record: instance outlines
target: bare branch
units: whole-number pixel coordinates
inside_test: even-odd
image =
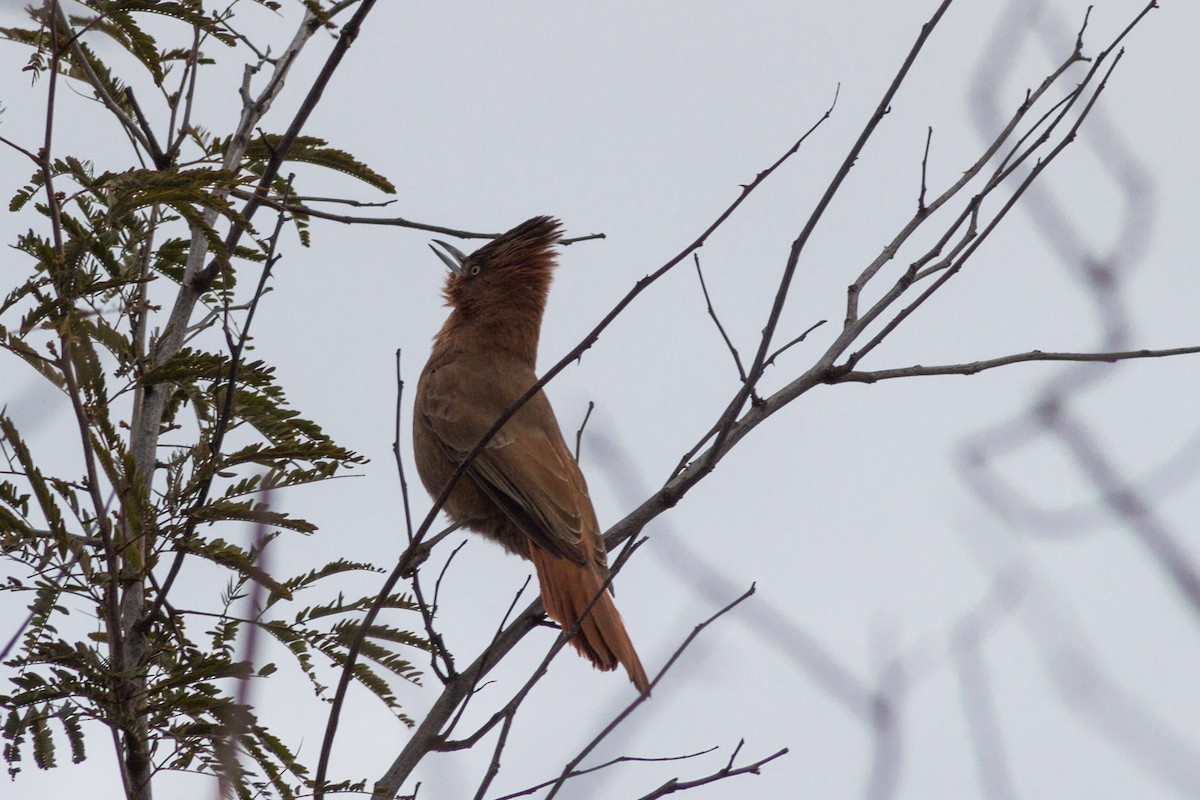
[[[475,800],[483,800],[486,792],[499,770],[500,766],[500,757],[507,742],[508,735],[513,722],[514,716],[510,714],[505,717],[493,751],[493,756],[483,779],[482,779],[475,795]]]
[[[563,247],[586,241],[602,239],[606,239],[606,234],[602,233],[594,233],[575,237],[571,237],[562,239],[557,243]]]
[[[430,646],[431,670],[444,683],[455,674],[454,661],[440,632],[434,627],[434,618],[442,577],[462,545],[452,552],[436,582],[434,596],[432,604],[426,602],[419,574],[419,564],[414,566],[411,578],[413,593],[423,620]],[[395,356],[396,383],[395,424],[393,450],[401,491],[406,533],[409,543],[414,539],[407,479],[400,447],[402,423],[402,404],[404,385],[401,366],[401,350],[397,349]],[[428,544],[427,553],[442,537],[459,526],[455,525]]]
[[[442,226],[417,222],[401,217],[388,218],[337,214],[321,210],[296,202],[282,202],[273,195],[261,194],[261,189],[251,192],[235,189],[230,193],[236,197],[259,203],[278,210],[285,210],[289,213],[348,224],[377,225],[400,227],[452,236],[464,239],[495,239],[500,233],[483,233],[450,228]]]
[[[594,402],[589,400],[587,410],[576,434],[574,457],[577,463],[580,456],[582,436],[595,405]]]
[[[53,19],[48,26],[55,31],[56,36],[59,29],[71,33],[65,44],[71,49],[72,62],[80,67],[93,91],[109,112],[117,119],[128,136],[139,144],[149,153],[155,152],[156,146],[152,146],[144,130],[127,114],[109,93],[95,71],[79,40],[84,31],[74,32],[66,15],[57,0],[47,0],[47,6]]]
[[[387,207],[399,201],[395,198],[381,201],[363,201],[347,198],[323,196],[314,196],[296,195],[290,199],[290,204],[317,202],[346,205],[354,207]],[[242,192],[244,197],[249,198],[249,193]]]
[[[878,257],[864,269],[847,290],[847,309],[844,327],[848,329],[860,322],[858,308],[860,294],[869,281],[889,262],[893,259],[900,248],[930,216],[962,191],[985,167],[1017,128],[1028,112],[1070,67],[1083,58],[1076,52],[1062,62],[1041,84],[1034,92],[1030,93],[986,149],[963,173],[958,180],[925,207],[924,213],[918,212],[883,249]],[[968,205],[926,256],[914,263],[913,271],[939,255],[957,230],[972,217],[976,203]],[[1072,97],[1073,93],[1054,106],[1043,119]],[[872,318],[882,310],[877,302],[868,318]]]
[[[927,186],[927,164],[932,135],[932,125],[927,130],[927,137],[925,145],[924,153],[921,164],[921,181],[918,202],[918,216],[925,216],[927,212],[927,208],[925,203]]]
[[[402,350],[398,348],[395,354],[396,392],[393,452],[400,484],[406,531],[409,543],[413,540],[413,533],[410,500],[404,465],[400,447],[402,424],[402,402],[404,386],[404,381],[402,375],[401,360]]]
[[[944,0],[925,24],[890,85],[821,197],[793,244],[760,340],[758,350],[748,372],[748,379],[721,417],[704,470],[711,470],[720,454],[724,452],[730,430],[763,373],[773,337],[789,293],[800,256],[813,232],[877,127],[889,110],[892,101],[926,42],[953,1]]]
[[[1022,196],[1044,171],[1075,139],[1079,129],[1105,88],[1109,77],[1120,61],[1122,53],[1118,53],[1074,122],[1058,143],[1044,156],[1040,158],[1002,206],[978,234],[971,231],[970,241],[945,269],[938,279],[887,323],[871,340],[848,357],[847,363],[852,366],[884,340],[891,332],[954,276],[1015,206]],[[1049,129],[1029,149],[1025,155],[1010,167],[994,176],[989,182],[989,188],[994,188],[1051,135]],[[870,319],[897,299],[908,286],[903,280],[877,304],[864,319]],[[1078,85],[1077,93],[1082,92],[1105,59],[1103,55],[1097,58],[1087,78]],[[978,210],[981,194],[972,200],[973,214]],[[1071,106],[1069,102],[1060,113],[1059,119],[1063,118]],[[854,329],[856,334],[861,330],[861,324]]]
[[[499,722],[513,718],[524,700],[537,682],[544,676],[551,662],[569,641],[578,635],[580,628],[597,601],[609,591],[613,579],[620,571],[629,555],[646,540],[631,541],[613,564],[609,574],[603,583],[580,612],[579,617],[571,627],[562,630],[540,664],[526,682],[501,709],[494,713],[490,719],[469,736],[457,741],[448,740],[443,737],[435,743],[434,749],[441,751],[466,749],[473,746]]]
[[[647,699],[649,695],[640,695],[631,703],[603,729],[567,764],[544,800],[552,800],[582,761],[637,708]],[[692,631],[676,649],[650,683],[651,692],[682,655],[693,641],[709,626],[756,593],[756,586],[752,584],[748,590],[705,620],[694,627]],[[772,757],[777,757],[787,752],[786,749]]]
[[[124,94],[134,112],[136,121],[145,138],[145,142],[153,162],[157,169],[167,169],[170,165],[166,155],[160,147],[148,122],[137,100],[132,87],[126,87]]]
[[[727,766],[707,776],[693,780],[683,781],[673,778],[655,790],[643,796],[638,800],[654,800],[679,791],[684,791],[739,775],[750,774],[759,775],[763,766],[789,753],[789,748],[784,748],[755,762],[739,767],[732,767],[732,759]]]
[[[803,342],[809,334],[826,323],[828,320],[819,320],[801,333],[800,335],[786,343],[768,357],[764,363],[764,368],[771,366],[780,355],[795,345]]]
[[[191,128],[191,115],[194,105],[197,75],[199,71],[200,46],[202,41],[201,33],[198,28],[193,31],[193,44],[188,56],[175,99],[171,104],[171,112],[168,127],[167,138],[170,142],[166,157],[169,164],[173,164],[178,157],[183,143]],[[176,113],[181,99],[183,103],[183,115],[177,131],[175,129]]]
[[[618,764],[627,763],[645,763],[679,761],[693,759],[713,752],[719,748],[715,746],[703,750],[684,755],[661,757],[649,757],[619,756],[596,766],[578,770],[567,777],[572,778],[597,772]],[[555,778],[513,793],[496,798],[495,800],[515,800],[515,798],[531,795],[539,790],[552,785],[559,779]]]
[[[234,188],[230,194],[241,199],[255,201],[277,210],[281,209],[302,217],[310,217],[347,224],[391,226],[442,234],[462,239],[494,239],[501,234],[470,231],[414,221],[403,217],[378,217],[338,214],[315,208],[300,201],[340,203],[357,207],[380,207],[394,204],[396,200],[374,203],[345,199],[322,197],[297,198],[284,203],[275,195],[265,195]],[[561,239],[559,244],[565,246],[586,241],[607,238],[602,232]]]
[[[830,377],[828,383],[842,383],[849,382],[870,383],[897,378],[955,375],[973,375],[988,370],[1019,363],[1056,361],[1081,363],[1094,362],[1114,363],[1139,359],[1170,357],[1200,353],[1200,346],[1156,350],[1148,349],[1100,353],[1032,351],[968,363],[931,366],[916,365],[908,367],[874,371],[848,371]]]
[[[706,304],[707,310],[733,358],[741,382],[745,384],[747,377],[738,352],[726,332],[713,307],[702,272],[698,253],[693,253],[693,257],[697,274]]]
[[[40,166],[41,161],[37,155],[4,137],[0,136],[0,142],[19,152]]]

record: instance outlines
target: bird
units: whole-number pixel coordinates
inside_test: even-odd
[[[565,441],[547,396],[540,390],[514,413],[469,465],[444,502],[448,517],[534,564],[546,613],[566,632],[578,624],[578,632],[569,642],[600,671],[614,670],[620,663],[641,695],[649,695],[649,681],[606,583],[610,580],[606,548],[582,472]],[[429,245],[449,269],[442,295],[451,311],[433,342],[431,354],[420,376],[414,401],[413,445],[418,474],[431,496],[438,498],[464,459],[505,411],[537,382],[536,363],[541,324],[556,261],[555,246],[563,234],[560,221],[540,215],[522,223],[468,255],[440,239]]]

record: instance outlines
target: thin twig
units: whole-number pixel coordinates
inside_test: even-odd
[[[647,699],[649,695],[640,695],[607,725],[567,764],[544,800],[552,800],[582,761],[639,706]],[[675,650],[659,672],[655,675],[650,684],[651,691],[679,659],[694,640],[709,626],[752,596],[756,590],[756,585],[752,584],[748,590],[693,628],[691,632]],[[786,749],[778,754],[786,753]]]
[[[488,768],[474,796],[474,800],[483,800],[485,793],[500,770],[500,758],[507,741],[514,717],[510,715],[505,717],[498,736]]]
[[[465,714],[470,701],[480,688],[479,682],[484,676],[484,671],[478,671],[463,696],[462,700],[454,717],[439,735],[435,747],[440,750],[451,750],[455,749],[446,738],[452,733]],[[517,591],[501,619],[491,640],[480,658],[486,658],[497,643],[501,641],[517,604],[527,589],[532,579],[532,575],[527,575],[524,581]],[[539,625],[544,616],[540,606],[540,601],[535,601],[525,613],[532,613]]]
[[[709,316],[713,321],[733,358],[741,382],[745,383],[747,378],[738,351],[727,334],[715,311],[709,295],[702,271],[698,253],[692,253],[697,273]]]
[[[348,224],[367,225],[378,225],[400,227],[452,236],[463,239],[494,239],[501,234],[469,231],[413,221],[402,217],[377,217],[336,214],[311,207],[298,202],[282,201],[273,195],[247,191],[240,189],[233,189],[230,194],[235,197],[264,205],[277,210],[283,210],[301,217],[310,217]]]
[[[411,578],[413,593],[423,620],[430,646],[431,669],[444,685],[455,673],[453,658],[445,644],[444,638],[434,625],[434,618],[442,577],[461,545],[450,556],[437,580],[432,604],[426,602],[418,571],[419,564],[414,566]],[[404,381],[402,375],[402,350],[398,348],[395,354],[396,385],[395,424],[393,450],[401,492],[406,534],[409,542],[414,541],[409,492],[401,450],[402,408]],[[437,538],[427,544],[426,553],[441,539]],[[446,535],[459,526],[455,525],[441,535]]]
[[[519,707],[532,689],[543,677],[552,661],[568,642],[578,635],[580,628],[597,601],[609,591],[613,579],[620,570],[629,554],[646,540],[643,539],[635,542],[631,541],[622,554],[625,558],[618,558],[613,564],[609,575],[580,612],[576,622],[568,628],[561,630],[559,635],[538,666],[524,684],[501,709],[494,713],[491,718],[470,735],[459,740],[449,741],[443,737],[435,748],[440,751],[468,749],[474,745],[498,723],[514,717]]]
[[[395,198],[382,201],[363,201],[347,198],[324,196],[318,196],[296,195],[291,198],[291,204],[317,202],[346,205],[354,207],[386,207],[394,204],[399,201]]]
[[[395,200],[373,203],[346,199],[323,197],[296,198],[285,203],[276,196],[269,194],[264,195],[236,188],[231,191],[231,195],[246,200],[255,201],[277,210],[283,210],[301,217],[310,217],[352,225],[377,225],[404,228],[452,236],[462,239],[495,239],[502,234],[470,231],[414,221],[403,217],[379,217],[338,214],[315,208],[300,201],[340,203],[357,207],[384,206],[394,204]],[[558,245],[567,246],[581,242],[607,238],[603,232],[561,239]]]
[[[397,348],[395,355],[396,386],[395,421],[393,452],[400,484],[405,525],[408,542],[412,542],[414,537],[413,531],[409,493],[401,450],[402,410],[402,402],[404,386],[401,364],[402,349]]]
[[[83,32],[87,30],[73,31],[68,18],[57,0],[48,0],[47,5],[51,7],[50,18],[46,24],[56,38],[59,29],[72,33],[65,45],[71,49],[72,63],[76,65],[83,71],[88,83],[102,103],[119,122],[128,136],[139,144],[148,152],[155,152],[145,133],[108,92],[104,84],[96,73],[79,40]],[[90,24],[98,23],[102,17],[98,16]]]
[[[602,239],[607,239],[606,234],[602,233],[595,233],[574,237],[570,237],[559,240],[558,244],[564,247],[587,241]]]
[[[719,748],[714,746],[697,752],[676,756],[654,757],[620,756],[598,765],[573,772],[569,777],[572,778],[597,772],[622,763],[650,763],[679,761],[693,759],[713,752]],[[509,800],[530,795],[539,790],[554,784],[558,779],[554,778],[516,792],[496,798],[494,800]]]
[[[469,543],[470,539],[465,539],[454,548],[439,573],[438,577],[435,582],[435,589],[432,606],[436,610],[438,606],[438,601],[442,582],[452,562],[459,552]]]
[[[576,433],[576,438],[574,456],[577,463],[580,457],[582,436],[595,405],[593,401],[589,400],[587,410],[581,423]]]
[[[193,44],[187,60],[176,96],[176,100],[172,107],[167,137],[170,143],[166,156],[169,164],[174,164],[179,155],[182,145],[191,128],[190,120],[195,98],[197,75],[199,71],[199,56],[202,39],[201,33],[198,27],[193,31]],[[173,129],[180,96],[183,101],[183,115],[177,131]],[[186,94],[183,87],[186,82]]]
[[[1109,78],[1121,59],[1123,50],[1115,57],[1093,92],[1091,97],[1062,138],[1046,155],[1040,158],[982,230],[970,237],[970,242],[938,278],[915,299],[888,321],[874,337],[847,358],[847,364],[852,367],[882,342],[897,327],[961,270],[963,266],[1017,204],[1025,192],[1076,138],[1078,131],[1106,86]],[[1081,92],[1105,59],[1102,55],[1096,59],[1092,72],[1079,84]],[[988,185],[996,186],[1019,165],[1019,161],[1001,175],[997,175]],[[892,292],[876,304],[877,308],[898,298],[899,294]],[[1039,147],[1049,136],[1048,130],[1029,150]],[[1062,110],[1062,116],[1071,108],[1069,104]],[[978,209],[977,201],[972,201]]]
[[[439,595],[443,579],[452,562],[457,555],[467,544],[469,540],[464,540],[453,550],[440,571],[435,583],[435,588],[432,603],[426,603],[420,585],[419,572],[414,572],[410,580],[414,588],[414,594],[417,598],[431,646],[431,663],[436,675],[443,684],[456,675],[456,671],[453,657],[445,642],[441,632],[434,627],[434,620],[439,603]],[[437,663],[438,657],[442,660],[444,668]]]
[[[40,160],[37,155],[4,137],[0,135],[0,142],[12,148],[21,153],[40,166]]]
[[[819,320],[801,333],[801,334],[783,345],[768,357],[764,363],[764,368],[772,365],[778,357],[795,345],[801,343],[806,340],[807,336],[815,330],[825,324],[828,320]]]
[[[159,145],[151,127],[148,122],[137,100],[132,87],[126,86],[124,94],[134,112],[136,121],[143,133],[152,161],[157,169],[164,170],[168,168],[170,164],[165,154]]]
[[[747,374],[747,380],[721,416],[708,457],[702,464],[701,470],[711,470],[720,456],[725,451],[730,431],[763,374],[775,331],[790,291],[800,257],[809,239],[879,124],[889,111],[892,101],[931,34],[938,24],[953,0],[943,0],[925,24],[897,73],[821,197],[793,244],[777,288],[775,297],[762,332],[758,349]]]
[[[954,375],[973,375],[987,370],[1019,363],[1055,361],[1064,362],[1096,362],[1113,363],[1138,359],[1169,357],[1200,353],[1200,346],[1156,350],[1148,349],[1099,353],[1071,352],[1054,352],[1032,351],[979,361],[956,364],[929,366],[916,365],[907,367],[873,371],[849,371],[830,376],[828,383],[842,383],[849,382],[870,383],[897,378]]]
[[[688,781],[680,781],[676,779],[672,779],[652,792],[642,796],[639,800],[654,800],[679,791],[684,791],[743,774],[760,774],[762,767],[771,762],[789,753],[789,748],[784,748],[768,756],[750,764],[735,768],[730,766],[704,777]]]
[[[932,125],[927,128],[927,136],[921,166],[921,179],[918,203],[918,215],[924,216],[927,210],[925,204],[927,185],[927,165],[932,135]]]

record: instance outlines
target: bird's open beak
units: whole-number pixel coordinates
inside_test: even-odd
[[[454,246],[446,242],[439,240],[434,240],[434,243],[441,246],[446,252],[439,251],[433,244],[429,245],[431,249],[449,269],[453,273],[457,275],[461,275],[463,271],[462,266],[467,256]]]

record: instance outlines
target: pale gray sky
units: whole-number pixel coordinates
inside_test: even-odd
[[[704,634],[641,710],[592,757],[681,755],[719,744],[722,753],[673,765],[627,764],[579,781],[566,797],[638,797],[671,777],[709,774],[744,736],[744,760],[791,748],[762,772],[692,792],[690,798],[868,796],[874,744],[871,727],[806,666],[809,640],[869,689],[896,654],[928,654],[901,706],[895,797],[1166,798],[1200,794],[1197,618],[1126,530],[1114,524],[1040,529],[998,518],[970,489],[960,455],[968,443],[994,443],[994,428],[1022,415],[1061,366],[1023,365],[979,375],[817,388],[754,432],[674,510],[647,528],[650,541],[618,578],[618,602],[648,670],[655,672],[696,623],[755,581],[758,595]],[[607,238],[565,248],[542,334],[543,367],[565,354],[632,285],[688,243],[840,95],[833,116],[700,252],[711,294],[728,332],[746,356],[752,354],[790,245],[936,2],[379,4],[305,131],[352,152],[397,184],[397,203],[380,213],[475,230],[503,230],[536,213],[560,216],[571,235],[604,232]],[[1118,299],[1130,316],[1130,347],[1196,345],[1196,264],[1199,5],[1167,0],[1125,41],[1126,53],[1080,140],[1050,170],[1037,214],[1014,214],[952,283],[861,365],[866,369],[975,360],[1028,350],[1088,350],[1101,346],[1102,317],[1062,245],[1068,232],[1094,258],[1127,245]],[[344,444],[372,458],[359,477],[285,495],[286,509],[319,522],[322,532],[273,554],[288,573],[340,556],[390,562],[404,531],[391,451],[396,347],[411,388],[444,314],[438,290],[444,274],[419,231],[314,223],[311,250],[290,237],[255,325],[257,355],[275,363],[292,402]],[[764,383],[775,389],[802,372],[841,327],[847,285],[914,211],[927,126],[933,126],[929,191],[950,184],[982,149],[989,103],[1006,115],[1071,48],[1086,2],[957,2],[938,29],[806,251],[778,336],[783,342],[822,318],[830,322],[778,360]],[[642,296],[548,391],[569,437],[595,400],[581,459],[602,524],[614,523],[664,480],[737,389],[737,374],[705,309],[694,271],[683,265]],[[1150,475],[1196,435],[1200,362],[1195,357],[1114,367],[1069,405],[1128,478]],[[492,797],[553,776],[634,693],[624,678],[599,674],[569,653],[558,659],[519,717]],[[982,790],[947,631],[982,600],[1002,571],[1024,588],[982,644],[1012,794]],[[451,649],[467,661],[484,645],[530,568],[480,540],[459,555],[444,582],[442,620]],[[1008,452],[997,468],[1029,500],[1068,509],[1096,495],[1060,444],[1043,434]],[[331,778],[379,777],[408,734],[361,691],[345,713]],[[314,762],[325,714],[288,668],[257,688],[261,712]],[[7,360],[3,395],[13,416],[39,426],[34,445],[69,462],[67,409]],[[34,146],[43,93],[18,71],[28,53],[3,45],[0,134]],[[125,140],[84,102],[68,98],[59,146],[110,167],[127,163]],[[14,796],[51,799],[117,779],[99,738],[86,765],[21,776]],[[420,797],[471,797],[491,750],[429,758]],[[1195,557],[1198,486],[1157,479],[1160,517]],[[474,706],[478,720],[532,669],[553,639],[550,630],[529,637]],[[235,123],[239,64],[200,88],[211,103],[202,122],[220,134]],[[1093,9],[1084,49],[1094,55],[1145,3],[1111,0]],[[298,166],[304,192],[379,199],[354,180]],[[314,46],[268,120],[281,127],[320,60]],[[295,24],[246,5],[247,26],[282,48]],[[400,700],[414,717],[437,696],[432,675],[424,689],[400,686]],[[0,154],[0,175],[10,195],[30,168],[11,152]],[[1137,235],[1120,234],[1130,185],[1136,187]],[[35,222],[29,214],[0,222],[4,243]],[[160,797],[206,796],[184,780],[166,783]],[[185,592],[205,590],[203,571],[184,572]],[[1112,685],[1154,725],[1113,703]],[[9,250],[8,273],[20,277],[26,265]],[[429,502],[414,484],[418,512]]]

